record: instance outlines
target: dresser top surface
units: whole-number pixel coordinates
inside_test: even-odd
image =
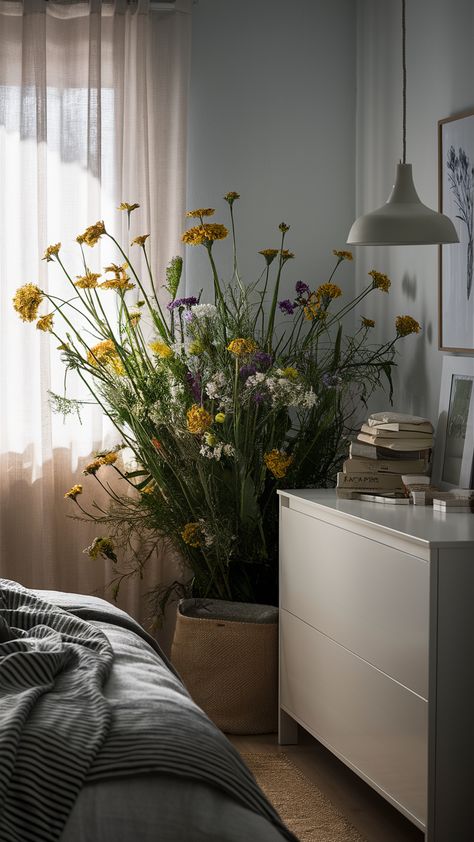
[[[296,489],[286,490],[282,489],[277,492],[282,497],[288,498],[291,507],[309,514],[314,508],[314,516],[323,516],[325,512],[333,521],[335,517],[350,528],[350,521],[356,521],[359,527],[363,522],[369,527],[373,525],[389,534],[397,534],[431,547],[439,547],[463,544],[472,544],[474,549],[474,514],[467,512],[456,512],[438,513],[430,506],[396,505],[338,498],[334,489]]]

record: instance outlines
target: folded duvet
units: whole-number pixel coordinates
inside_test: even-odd
[[[114,652],[103,625],[109,622],[119,636],[123,629],[141,636],[159,654],[159,647],[128,615],[112,607],[76,605],[71,594],[69,611],[41,599],[15,583],[0,578],[0,842],[52,842],[59,839],[82,785],[129,775],[159,773],[177,781],[181,778],[203,782],[224,792],[249,809],[265,817],[280,831],[282,838],[293,839],[230,744],[191,700],[174,675],[168,670],[148,696],[145,692],[137,705],[136,692],[127,693],[126,680],[120,675],[120,692],[114,693]],[[131,674],[135,689],[139,676]]]

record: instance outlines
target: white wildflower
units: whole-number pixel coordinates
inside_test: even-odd
[[[201,533],[204,538],[204,542],[206,547],[211,547],[214,543],[214,536],[210,534],[207,525],[206,521],[200,517],[199,522],[201,529]]]
[[[317,402],[317,397],[313,389],[304,392],[302,399],[301,405],[304,407],[309,409],[315,406]]]
[[[213,318],[217,316],[217,307],[212,304],[196,304],[190,308],[190,312],[191,312],[194,318],[198,319],[209,318]]]
[[[226,456],[231,457],[235,455],[235,448],[231,445],[220,442],[214,446],[210,446],[203,444],[200,449],[200,454],[206,458],[220,461],[223,455]]]
[[[212,399],[215,399],[219,397],[222,390],[226,383],[226,378],[223,372],[217,372],[208,382],[205,387],[205,391],[208,397]],[[204,304],[199,306],[205,306]]]
[[[263,384],[268,385],[268,381],[272,379],[272,378],[267,377],[267,375],[261,372],[257,372],[256,374],[250,376],[246,379],[245,386],[249,390],[254,388]]]
[[[215,459],[216,461],[220,461],[222,454],[222,444],[220,444],[215,447],[211,447],[207,445],[202,445],[200,449],[200,454],[206,458],[211,459]]]

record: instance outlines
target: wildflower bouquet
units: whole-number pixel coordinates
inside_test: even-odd
[[[256,283],[244,284],[239,274],[235,246],[234,206],[239,194],[226,194],[234,249],[233,275],[228,283],[221,282],[214,258],[216,243],[230,233],[224,225],[208,222],[215,209],[201,208],[188,213],[194,224],[183,235],[183,242],[207,251],[215,299],[207,304],[198,296],[178,297],[183,259],[176,257],[169,264],[165,289],[170,301],[162,306],[150,269],[145,233],[131,242],[143,250],[149,277],[143,282],[127,254],[100,221],[77,238],[82,253],[83,271],[74,281],[62,264],[59,243],[48,248],[43,259],[56,262],[66,274],[73,295],[61,300],[30,283],[17,291],[13,305],[21,317],[57,338],[66,368],[75,370],[120,433],[120,446],[98,454],[84,472],[110,490],[110,508],[88,511],[80,504],[82,485],[78,484],[65,494],[81,508],[84,517],[95,519],[105,530],[88,549],[89,555],[113,559],[115,592],[123,578],[140,571],[144,559],[140,552],[125,570],[117,558],[118,547],[135,535],[150,535],[151,545],[164,536],[178,550],[187,570],[184,583],[156,583],[156,605],[161,611],[174,590],[215,598],[272,603],[277,599],[277,488],[331,486],[344,453],[354,406],[384,382],[390,391],[396,341],[420,327],[410,316],[398,316],[393,337],[380,345],[368,341],[374,322],[363,315],[352,334],[343,333],[343,319],[369,295],[389,293],[390,279],[374,269],[364,290],[349,301],[333,280],[336,270],[353,256],[349,251],[334,251],[335,265],[329,280],[315,288],[299,280],[291,298],[280,299],[280,284],[284,270],[294,257],[285,244],[289,226],[281,222],[277,247],[261,249],[262,270]],[[106,267],[104,279],[88,267],[85,247],[93,247],[101,237],[112,239],[119,261]],[[127,472],[119,452],[122,445],[130,447],[140,468]],[[104,471],[114,471],[129,491],[122,493],[101,477]],[[105,296],[116,295],[115,320],[106,313]],[[53,396],[63,409],[75,405],[67,396]],[[39,306],[47,302],[49,311],[38,317]],[[83,316],[85,328],[77,327],[78,312]],[[120,205],[130,215],[137,205]]]

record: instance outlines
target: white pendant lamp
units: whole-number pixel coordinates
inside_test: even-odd
[[[405,45],[406,37],[405,14],[405,0],[402,0],[402,56],[403,78],[403,161],[397,165],[396,180],[391,193],[385,204],[381,207],[356,219],[351,228],[347,240],[348,245],[415,245],[457,243],[459,239],[452,221],[445,215],[432,210],[422,203],[416,191],[413,181],[411,164],[406,163],[406,64]]]

